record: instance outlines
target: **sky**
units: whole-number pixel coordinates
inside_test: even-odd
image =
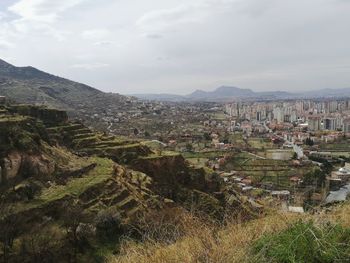
[[[126,94],[145,93],[166,93],[187,94],[197,89],[212,90],[221,85],[228,85],[260,91],[269,91],[273,90],[292,91],[312,90],[324,88],[350,88],[350,0],[146,0],[0,0],[0,58],[17,66],[33,66],[44,71],[87,84],[104,91]]]

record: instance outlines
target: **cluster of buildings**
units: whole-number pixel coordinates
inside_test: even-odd
[[[225,105],[225,112],[232,117],[231,118],[237,122],[247,121],[254,122],[268,122],[278,124],[285,124],[287,123],[300,125],[306,128],[310,131],[322,131],[322,130],[350,132],[350,100],[345,99],[343,100],[303,100],[285,101],[263,102],[238,102],[230,103]]]

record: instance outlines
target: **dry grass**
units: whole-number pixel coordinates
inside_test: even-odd
[[[150,239],[144,240],[144,242],[124,241],[121,246],[120,253],[115,256],[109,257],[107,261],[111,263],[129,263],[133,262],[146,263],[152,262],[153,263],[184,262],[188,263],[201,262],[211,263],[260,262],[252,253],[251,247],[253,243],[264,235],[271,233],[278,233],[287,228],[300,219],[306,222],[311,219],[321,224],[325,222],[329,222],[338,223],[345,227],[350,227],[350,204],[346,203],[334,208],[330,211],[324,210],[321,213],[313,215],[307,214],[294,214],[271,211],[264,217],[244,223],[238,223],[237,218],[226,224],[221,226],[206,223],[201,221],[189,214],[185,215],[181,215],[181,221],[186,223],[182,226],[186,234],[177,236],[177,240],[170,244],[162,240],[158,241]]]
[[[145,262],[163,263],[168,262],[223,262],[228,262],[232,263],[237,262],[247,262],[251,260],[250,249],[250,245],[261,236],[265,234],[280,231],[288,227],[291,223],[296,221],[303,216],[300,215],[281,213],[275,213],[262,218],[245,223],[229,223],[224,226],[219,227],[216,225],[197,222],[199,219],[187,218],[186,234],[170,245],[165,242],[153,241],[150,240],[143,243],[137,243],[134,241],[124,241],[121,247],[120,254],[109,258],[108,262],[114,263]]]
[[[322,222],[321,223],[325,221],[329,221],[333,223],[342,225],[344,227],[349,227],[350,229],[350,203],[346,201],[346,203],[341,204],[336,207],[330,211],[324,210],[321,213],[313,217],[317,220]]]

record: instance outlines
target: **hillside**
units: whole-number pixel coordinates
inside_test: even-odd
[[[109,106],[114,109],[128,109],[127,97],[117,94],[108,94],[89,86],[66,79],[44,72],[32,67],[16,67],[0,59],[0,95],[6,96],[11,99],[19,103],[24,103],[47,106],[60,109],[68,110],[70,115],[79,115],[79,110],[89,110],[92,114],[97,112],[99,108],[105,108]]]
[[[69,121],[65,111],[30,105],[0,106],[0,262],[17,262],[23,258],[27,259],[20,262],[37,262],[38,257],[43,262],[103,262],[103,257],[111,253],[117,253],[120,241],[126,235],[126,239],[141,240],[148,231],[146,225],[155,223],[157,218],[176,218],[187,211],[206,215],[209,220],[222,220],[227,213],[240,213],[250,218],[256,216],[257,211],[234,190],[227,191],[220,176],[212,170],[191,165],[178,153],[152,150],[143,142],[94,132],[81,123]]]

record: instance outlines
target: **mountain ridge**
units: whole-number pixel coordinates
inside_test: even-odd
[[[127,102],[130,97],[116,93],[106,93],[90,86],[64,78],[42,71],[31,66],[22,67],[18,67],[0,59],[0,94],[5,96],[20,103],[26,103],[40,105],[44,105],[73,112],[79,109],[91,107],[98,108],[104,108],[109,106],[122,108],[127,106]],[[223,85],[212,91],[206,91],[198,89],[187,95],[182,95],[165,93],[141,94],[132,94],[133,97],[144,100],[165,101],[181,102],[182,101],[229,101],[235,99],[243,100],[247,99],[250,100],[255,99],[260,100],[283,99],[343,97],[350,96],[350,88],[331,89],[327,88],[317,90],[295,93],[283,91],[271,91],[257,92],[250,89],[245,89],[232,86]]]
[[[42,71],[31,66],[22,67],[18,67],[10,64],[5,61],[0,59],[0,94],[19,103],[25,103],[39,105],[44,105],[50,107],[66,110],[74,113],[76,110],[90,106],[104,107],[110,104],[123,104],[128,99],[127,97],[116,93],[112,94],[106,93],[90,86],[64,78]]]
[[[350,96],[350,88],[346,88],[332,89],[328,88],[310,91],[300,92],[274,91],[267,91],[257,92],[250,89],[244,89],[236,87],[230,86],[221,86],[212,91],[206,91],[198,89],[191,93],[187,95],[167,94],[147,94],[133,94],[136,98],[147,100],[156,100],[163,101],[161,100],[178,101],[197,101],[201,100],[210,101],[225,101],[235,99],[260,99],[264,100],[275,99],[287,99],[310,98],[320,98],[339,97]]]

